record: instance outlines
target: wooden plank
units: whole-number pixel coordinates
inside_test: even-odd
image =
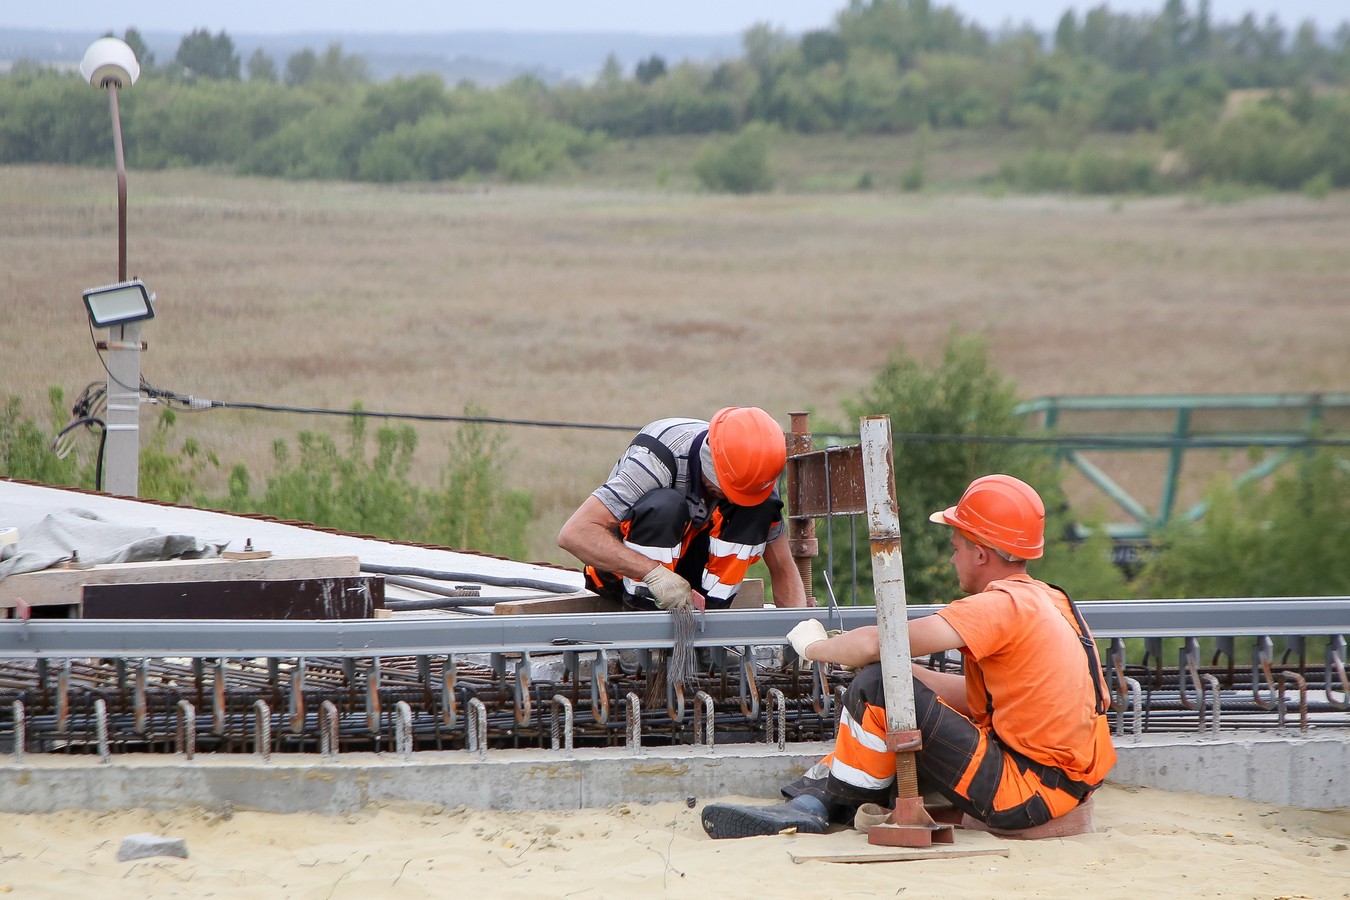
[[[87,585],[83,592],[83,619],[275,619],[284,620],[369,619],[384,603],[384,579],[379,577],[359,576],[351,578],[276,580],[247,580]]]
[[[929,849],[874,847],[867,845],[867,850],[822,852],[796,851],[790,850],[789,855],[793,862],[798,864],[808,862],[859,863],[913,861],[989,856],[1009,856],[1008,847],[988,848],[962,848],[951,845],[935,846]],[[860,838],[865,842],[866,837],[860,834]]]
[[[620,603],[603,599],[588,591],[573,594],[525,600],[504,601],[493,606],[494,615],[529,615],[575,613],[598,613],[623,611]]]
[[[852,863],[913,861],[985,856],[1009,856],[1008,843],[986,832],[959,830],[955,832],[956,843],[934,844],[928,848],[897,847],[868,844],[868,834],[860,830],[848,829],[821,835],[799,835],[792,838],[786,849],[795,863],[802,863],[810,861]]]
[[[253,560],[206,559],[200,560],[171,560],[101,565],[85,569],[51,569],[12,575],[0,580],[0,609],[11,609],[19,597],[34,607],[50,605],[72,606],[81,603],[83,588],[90,584],[130,584],[141,583],[357,577],[360,573],[359,560],[354,556],[330,556],[311,558],[276,558]]]
[[[622,604],[603,599],[587,590],[574,594],[525,600],[512,600],[495,604],[493,608],[496,615],[512,615],[580,613],[584,614],[622,611]],[[761,608],[764,603],[765,591],[762,579],[745,579],[732,605],[733,609]]]
[[[743,609],[762,608],[765,602],[765,591],[763,579],[748,578],[743,580],[737,594],[733,599],[730,608],[735,609]]]

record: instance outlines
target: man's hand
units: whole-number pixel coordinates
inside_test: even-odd
[[[800,658],[810,660],[806,650],[813,644],[827,639],[828,636],[822,623],[815,619],[806,619],[794,627],[786,636]]]
[[[643,581],[651,590],[656,604],[660,609],[668,611],[687,608],[691,603],[691,587],[685,579],[663,566],[658,565],[643,577]]]

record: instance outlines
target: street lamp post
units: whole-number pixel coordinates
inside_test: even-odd
[[[119,90],[133,86],[141,70],[132,49],[121,40],[109,37],[97,40],[88,48],[80,66],[81,74],[94,86],[108,91],[111,112],[118,187],[118,283],[84,292],[92,323],[97,327],[108,327],[106,442],[104,489],[113,495],[136,496],[138,492],[140,389],[141,320],[154,316],[149,294],[140,282],[127,282],[126,220],[127,186],[119,106]],[[117,314],[105,317],[99,313],[113,307]]]

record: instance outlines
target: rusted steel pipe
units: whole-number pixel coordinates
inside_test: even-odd
[[[814,519],[809,517],[798,517],[795,510],[789,508],[788,531],[789,549],[802,581],[808,606],[816,606],[813,588],[812,562],[819,553],[819,543],[817,539]],[[809,428],[809,414],[805,412],[790,413],[791,429],[786,435],[788,457],[812,452],[812,440]],[[793,502],[798,495],[798,469],[790,464],[787,468],[787,494]]]

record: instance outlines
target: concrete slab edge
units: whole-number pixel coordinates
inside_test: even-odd
[[[419,752],[405,762],[393,754],[344,754],[335,761],[312,755],[276,755],[266,762],[248,755],[199,756],[192,761],[153,755],[116,756],[107,764],[89,758],[28,754],[22,762],[0,765],[0,812],[44,813],[73,808],[93,810],[198,808],[339,814],[353,812],[373,803],[410,802],[502,810],[595,808],[622,802],[700,801],[730,795],[775,798],[780,785],[795,778],[830,749],[829,743],[789,744],[783,751],[762,745],[727,745],[713,749],[684,747],[643,749],[638,755],[624,749],[561,751],[492,751],[482,757],[468,752]],[[1350,808],[1350,732],[1302,737],[1245,734],[1214,739],[1173,735],[1151,735],[1117,740],[1119,761],[1110,778],[1113,783],[1237,798],[1311,809]]]

